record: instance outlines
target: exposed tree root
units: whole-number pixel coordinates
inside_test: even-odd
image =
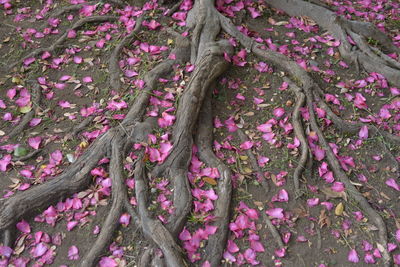
[[[320,143],[323,148],[327,153],[329,165],[330,165],[336,177],[345,184],[346,190],[351,197],[355,199],[355,200],[366,213],[371,221],[373,221],[376,226],[379,230],[379,237],[380,243],[384,249],[382,253],[384,258],[384,262],[385,266],[391,266],[391,258],[387,248],[387,233],[386,226],[381,216],[373,209],[362,195],[354,186],[350,181],[345,173],[343,172],[337,159],[331,150],[315,120],[314,110],[312,105],[313,97],[313,90],[318,87],[304,69],[299,66],[282,55],[270,50],[263,50],[254,45],[252,40],[238,31],[228,19],[221,15],[220,16],[222,27],[230,34],[239,40],[239,42],[255,54],[263,59],[271,62],[287,71],[293,77],[300,81],[304,90],[310,114],[312,128],[318,135]]]
[[[213,224],[217,229],[216,234],[209,236],[209,238],[205,250],[205,258],[204,260],[209,262],[211,266],[217,266],[219,265],[226,246],[228,232],[229,214],[232,193],[231,174],[231,170],[222,162],[216,157],[212,149],[212,119],[211,90],[210,90],[200,112],[196,140],[197,145],[200,158],[203,161],[209,166],[217,168],[220,175],[217,190],[218,198],[214,204],[215,208],[214,215],[216,219]]]
[[[260,182],[266,194],[269,192],[269,186],[267,180],[266,180],[263,172],[257,163],[257,160],[251,150],[251,149],[245,151],[247,156],[248,156],[250,162],[253,170],[255,170],[257,180]],[[246,134],[240,129],[237,130],[237,135],[238,135],[241,142],[242,143],[243,143],[249,140]]]
[[[104,156],[109,145],[113,135],[113,131],[109,131],[93,143],[87,151],[81,156],[79,161],[74,162],[64,173],[43,184],[31,188],[30,190],[17,193],[9,198],[1,200],[0,221],[0,229],[5,229],[11,226],[18,220],[30,212],[30,211],[40,209],[46,207],[60,199],[60,196],[68,196],[86,188],[89,182],[87,175],[97,164],[100,159]]]
[[[400,144],[400,136],[394,135],[382,129],[379,129],[377,126],[365,123],[359,122],[351,122],[345,121],[335,114],[327,104],[321,99],[323,94],[321,89],[318,86],[313,92],[314,98],[320,107],[326,111],[328,116],[330,117],[336,129],[342,132],[350,134],[356,134],[360,131],[361,127],[367,127],[369,132],[371,136],[381,136],[385,140],[395,144]],[[399,163],[387,146],[385,142],[379,142],[379,143],[385,152],[385,155],[387,155],[394,166],[396,174],[400,176],[400,168]],[[320,94],[316,93],[320,91]]]
[[[52,52],[56,49],[60,47],[65,40],[67,39],[69,29],[70,30],[75,30],[79,28],[88,23],[95,23],[106,22],[115,21],[119,18],[115,16],[111,16],[105,15],[103,16],[94,16],[82,18],[75,22],[71,28],[66,30],[51,46],[47,47],[42,47],[34,50],[22,58],[24,59],[32,57],[35,57],[42,53],[46,51],[48,52]],[[20,60],[11,64],[8,68],[10,70],[22,62]]]
[[[118,63],[119,59],[119,56],[123,48],[133,41],[132,40],[136,37],[139,32],[146,13],[143,13],[137,20],[134,29],[126,36],[118,44],[114,49],[110,56],[108,64],[109,73],[110,77],[109,83],[112,89],[115,90],[121,90],[120,73],[121,73],[120,68]]]
[[[301,193],[299,183],[301,177],[303,172],[306,168],[307,160],[309,158],[310,152],[308,148],[308,144],[305,135],[302,123],[300,112],[300,108],[304,105],[305,101],[305,96],[295,91],[296,99],[296,104],[292,114],[292,122],[294,130],[295,135],[299,140],[301,144],[301,154],[300,159],[296,168],[293,175],[293,179],[295,188],[295,194],[296,198],[300,197]],[[310,157],[310,161],[312,161],[312,157]],[[288,80],[284,79],[286,82]]]
[[[3,233],[3,246],[10,247],[10,248],[13,247],[13,244],[15,240],[15,228],[14,226],[10,226],[10,227],[6,229]]]
[[[325,103],[322,99],[323,99],[324,95],[323,91],[317,86],[313,92],[314,97],[317,102],[319,106],[325,110],[332,121],[336,128],[345,133],[354,134],[358,133],[363,126],[367,126],[369,131],[373,135],[377,134],[383,136],[387,140],[396,144],[400,144],[400,136],[390,133],[382,129],[377,128],[375,125],[368,124],[360,122],[351,122],[345,121],[333,112],[329,105]]]
[[[188,60],[189,50],[188,42],[182,39],[179,43],[177,41],[177,48],[171,52],[178,54],[175,60],[167,60],[159,64],[145,76],[146,87],[141,92],[135,100],[130,110],[120,126],[111,129],[100,137],[88,147],[79,160],[70,165],[62,174],[40,185],[34,187],[28,191],[19,192],[7,199],[1,199],[0,220],[0,229],[5,233],[14,223],[34,210],[45,208],[50,204],[56,202],[62,197],[66,197],[84,189],[88,186],[89,182],[88,175],[102,157],[104,157],[110,148],[113,147],[114,155],[116,150],[122,152],[117,135],[124,133],[130,133],[126,138],[130,139],[143,141],[143,137],[148,137],[143,133],[148,124],[139,122],[143,116],[150,96],[149,92],[154,88],[160,76],[170,73],[174,64]],[[103,228],[104,234],[100,235],[92,251],[85,257],[84,266],[88,266],[93,265],[114,231],[115,223],[115,219],[120,213],[120,209],[124,206],[135,221],[135,225],[139,225],[137,218],[134,211],[127,200],[121,201],[121,195],[122,194],[120,182],[122,179],[118,173],[113,173],[112,176],[116,183],[115,189],[121,193],[113,194],[119,196],[117,200],[113,201],[114,205],[118,205],[117,213],[113,212],[109,215]],[[116,166],[122,166],[121,160],[116,156],[112,156],[112,168],[116,168]],[[167,242],[161,249],[168,247],[170,242]]]
[[[13,129],[8,135],[8,139],[14,138],[17,134],[18,135],[24,131],[27,127],[29,123],[33,118],[35,115],[37,110],[40,109],[40,104],[42,95],[41,93],[41,89],[40,85],[36,83],[33,87],[32,94],[33,92],[33,97],[32,101],[33,105],[32,110],[25,114],[22,119],[20,123],[16,126]]]
[[[318,136],[321,147],[326,151],[329,164],[336,177],[345,184],[348,195],[356,201],[379,230],[379,241],[382,246],[385,266],[390,266],[391,258],[387,248],[387,231],[384,221],[352,183],[341,168],[338,160],[332,151],[316,121],[313,102],[318,102],[327,112],[336,126],[356,134],[364,124],[346,122],[340,119],[322,99],[323,92],[306,71],[285,56],[276,52],[262,49],[250,38],[242,34],[231,21],[215,9],[213,0],[198,0],[188,15],[187,24],[193,31],[191,43],[186,37],[178,36],[176,43],[177,47],[172,52],[177,58],[165,60],[144,76],[146,87],[141,90],[121,124],[109,130],[91,144],[79,159],[66,168],[64,173],[27,191],[19,192],[7,199],[0,200],[0,228],[3,232],[3,245],[12,246],[11,232],[15,222],[26,216],[33,210],[42,209],[63,198],[86,188],[90,182],[89,173],[111,150],[110,176],[112,180],[112,192],[110,209],[99,236],[89,251],[83,258],[80,266],[95,266],[100,255],[105,250],[118,226],[116,222],[124,210],[130,214],[136,229],[142,229],[144,236],[150,243],[150,249],[144,252],[140,259],[139,266],[162,266],[177,267],[188,266],[181,248],[176,239],[186,223],[187,216],[192,208],[192,197],[187,172],[190,163],[194,135],[200,159],[210,166],[218,169],[220,175],[217,186],[218,198],[214,203],[215,210],[212,225],[217,227],[216,233],[209,236],[205,249],[204,260],[214,267],[219,265],[225,248],[228,234],[229,210],[232,195],[231,170],[217,158],[212,149],[212,118],[211,89],[218,77],[227,70],[229,64],[224,58],[224,52],[231,56],[233,49],[227,40],[215,41],[221,28],[234,37],[249,51],[283,69],[299,82],[301,89],[288,79],[290,86],[296,93],[296,104],[293,114],[294,131],[301,144],[301,155],[293,177],[296,198],[301,195],[299,181],[307,163],[312,163],[312,155],[308,145],[301,119],[300,110],[305,101],[309,111],[311,128]],[[172,132],[173,147],[165,162],[148,171],[144,149],[136,152],[137,158],[134,164],[135,194],[138,205],[137,213],[128,200],[123,175],[123,158],[135,142],[145,145],[148,136],[158,124],[156,118],[143,119],[151,94],[159,78],[170,73],[175,64],[189,61],[196,66],[180,99]],[[380,41],[385,50],[399,52],[386,36],[370,24],[344,20],[326,8],[314,3],[291,0],[266,0],[272,5],[296,16],[308,16],[335,35],[342,43],[339,49],[344,57],[360,63],[367,71],[379,71],[394,85],[400,85],[400,63],[381,53],[376,48],[370,47],[364,38],[371,35]],[[148,210],[148,177],[170,177],[173,182],[173,199],[174,211],[165,225]],[[144,14],[137,19],[135,29],[123,38],[112,52],[109,61],[110,85],[113,90],[121,90],[120,71],[118,60],[122,49],[132,41],[140,30]],[[53,51],[66,41],[68,30],[76,30],[87,23],[115,21],[119,18],[112,16],[93,16],[78,20],[50,46],[32,51],[23,58],[34,57],[45,51]],[[247,150],[248,158],[266,192],[270,189],[251,149]],[[279,248],[285,248],[282,238],[268,216],[263,212],[263,219]],[[11,138],[23,130],[36,113],[32,110],[25,115],[19,126],[9,134]],[[381,134],[390,141],[400,142],[400,137],[381,130],[369,124],[368,129],[375,134]],[[72,136],[76,135],[92,121],[93,117],[88,117],[72,130]],[[90,3],[68,7],[55,11],[56,16],[78,9]],[[358,50],[354,51],[347,39],[347,35],[352,36]],[[238,135],[242,143],[248,140],[246,134],[239,129]],[[40,85],[34,98],[34,104],[40,105]],[[125,5],[119,0],[109,0],[120,5]],[[179,8],[181,0],[170,11]],[[162,250],[163,258],[155,251]],[[319,235],[318,249],[322,246]],[[22,62],[18,61],[11,68]]]
[[[322,132],[317,123],[314,110],[313,103],[312,90],[315,85],[313,84],[303,84],[304,93],[307,99],[307,105],[310,115],[310,122],[312,130],[317,133],[320,145],[326,151],[327,157],[328,162],[331,168],[335,175],[345,186],[346,190],[350,197],[354,199],[360,207],[366,213],[370,220],[374,222],[375,226],[378,228],[379,236],[379,242],[383,249],[382,254],[383,254],[384,266],[392,266],[392,260],[390,255],[387,249],[387,231],[386,226],[381,216],[373,209],[365,198],[357,189],[351,182],[345,173],[342,169],[338,160],[335,155],[332,151]],[[297,91],[301,94],[302,90],[293,83],[290,84],[292,88]]]
[[[94,115],[91,115],[87,117],[77,125],[73,127],[72,128],[70,132],[71,132],[72,137],[75,137],[82,131],[93,121],[94,117]]]
[[[134,172],[135,182],[135,190],[138,203],[138,209],[144,236],[150,241],[155,243],[163,252],[167,265],[176,267],[187,266],[187,263],[184,261],[181,249],[171,234],[159,220],[152,218],[147,209],[148,197],[148,186],[145,180],[147,177],[144,164],[142,160],[143,154],[141,158],[139,155],[139,160],[136,161],[135,174]]]
[[[45,17],[49,18],[57,18],[66,13],[80,10],[83,7],[89,5],[93,5],[99,3],[99,1],[90,1],[92,2],[87,2],[79,4],[65,6],[54,11],[50,13]],[[45,28],[47,26],[47,22],[45,22],[44,27],[41,28]]]
[[[123,200],[127,197],[124,185],[124,180],[122,176],[123,161],[121,152],[124,145],[123,136],[117,133],[111,143],[111,151],[110,176],[112,181],[111,204],[110,210],[101,229],[101,231],[95,242],[89,251],[82,260],[80,265],[83,267],[91,267],[96,265],[99,256],[107,246],[109,244],[113,234],[118,226],[117,222],[122,213],[125,201]]]
[[[174,201],[175,213],[169,219],[168,227],[176,237],[181,231],[191,207],[191,195],[187,177],[186,176],[187,169],[191,158],[192,138],[193,131],[206,93],[211,84],[225,71],[229,64],[223,59],[223,51],[231,51],[231,47],[229,43],[225,42],[210,43],[199,60],[196,68],[179,103],[176,120],[172,135],[174,146],[169,156],[165,162],[154,170],[154,175],[158,176],[166,170],[170,177],[175,177],[174,182]]]
[[[373,48],[367,43],[365,39],[370,37],[378,40],[384,49],[391,53],[395,52],[400,54],[400,48],[396,47],[387,36],[372,24],[368,22],[351,21],[337,15],[324,7],[306,1],[290,0],[266,0],[267,3],[276,8],[284,11],[292,16],[306,16],[314,20],[318,25],[332,33],[333,36],[341,42],[339,49],[342,56],[346,59],[361,65],[367,72],[378,72],[385,76],[387,80],[395,86],[400,87],[400,63],[392,59],[383,53]],[[355,46],[349,43],[347,38],[348,34],[354,40]]]
[[[267,227],[267,228],[272,235],[276,243],[279,247],[280,248],[284,248],[284,244],[283,243],[280,235],[278,231],[272,223],[272,222],[268,216],[265,212],[262,212],[262,216],[264,220]]]

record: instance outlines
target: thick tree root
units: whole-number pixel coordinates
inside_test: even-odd
[[[36,83],[33,87],[32,93],[33,97],[32,101],[33,105],[32,110],[25,114],[22,119],[20,123],[16,126],[13,129],[8,135],[8,139],[14,138],[16,136],[22,133],[27,127],[30,121],[32,120],[36,113],[40,108],[40,104],[42,96],[41,89],[40,85]]]
[[[308,158],[312,162],[312,157],[309,158],[310,150],[309,152],[308,146],[303,127],[300,112],[300,108],[304,105],[305,101],[305,96],[296,91],[295,90],[296,100],[296,104],[292,114],[292,122],[294,130],[295,136],[299,139],[301,146],[301,154],[300,159],[296,168],[293,175],[293,179],[295,188],[295,194],[296,198],[300,197],[301,193],[299,183],[301,177],[303,172],[306,168],[307,160]],[[288,82],[287,79],[284,78],[285,81]]]
[[[110,210],[101,229],[100,233],[90,250],[81,261],[80,266],[85,267],[91,267],[96,265],[99,256],[105,249],[111,240],[114,232],[118,226],[117,222],[122,213],[125,201],[123,200],[127,197],[122,174],[123,161],[121,152],[124,144],[122,135],[117,133],[111,142],[111,150],[110,175],[112,181],[111,204]]]
[[[24,59],[38,56],[40,54],[46,51],[48,52],[52,52],[56,49],[60,47],[61,47],[62,43],[64,43],[67,38],[68,35],[68,31],[73,30],[79,29],[79,28],[88,23],[94,23],[107,22],[119,20],[117,16],[110,16],[107,15],[103,16],[94,16],[82,18],[75,22],[71,28],[66,30],[51,46],[47,47],[42,47],[34,50],[22,58]],[[12,69],[16,66],[21,63],[21,61],[17,61],[9,65],[8,70]]]
[[[269,192],[269,186],[267,180],[266,180],[263,172],[257,163],[257,161],[254,155],[251,150],[252,149],[249,149],[245,151],[247,156],[248,157],[251,164],[253,170],[255,170],[256,177],[257,179],[261,184],[266,194]],[[248,138],[246,134],[240,129],[238,129],[237,132],[237,134],[239,138],[241,143],[248,141]]]
[[[218,198],[214,204],[215,208],[214,215],[216,219],[212,224],[218,228],[215,234],[210,236],[209,237],[205,250],[205,257],[204,261],[208,261],[212,267],[219,266],[226,245],[228,233],[229,215],[232,193],[231,174],[231,170],[222,162],[217,158],[212,149],[212,119],[211,90],[210,90],[204,103],[199,116],[198,127],[196,139],[196,143],[198,147],[198,152],[201,160],[211,167],[217,168],[220,175],[217,190]]]
[[[89,180],[86,175],[96,166],[98,162],[105,154],[113,135],[113,131],[109,131],[93,143],[87,151],[81,156],[79,161],[74,162],[64,173],[43,184],[34,187],[27,191],[20,192],[7,199],[1,199],[0,222],[0,229],[5,229],[11,226],[18,220],[30,212],[30,211],[40,209],[49,206],[50,203],[54,203],[60,199],[60,196],[67,196],[84,189],[88,186]]]
[[[136,21],[136,23],[134,29],[126,36],[118,44],[114,49],[110,56],[108,64],[109,73],[110,77],[109,83],[112,89],[117,91],[121,90],[120,73],[121,73],[120,68],[118,63],[119,59],[119,56],[123,48],[133,41],[133,40],[137,35],[141,29],[141,26],[144,19],[146,13],[143,13]]]
[[[1,200],[0,219],[0,230],[5,231],[21,218],[27,215],[32,210],[41,209],[60,200],[60,197],[67,197],[72,194],[87,188],[90,181],[88,178],[90,171],[97,165],[99,160],[106,155],[112,146],[112,168],[123,167],[120,159],[121,155],[117,156],[116,151],[121,152],[125,142],[141,142],[148,137],[144,133],[154,128],[148,127],[148,123],[141,123],[139,122],[143,116],[149,99],[151,90],[155,87],[156,83],[161,76],[170,73],[174,64],[188,61],[189,49],[188,42],[181,39],[177,46],[172,52],[177,54],[176,60],[168,60],[164,61],[158,65],[144,77],[147,86],[143,89],[134,102],[126,117],[119,126],[109,130],[91,144],[79,159],[66,169],[64,173],[43,184],[34,187],[27,191],[20,192],[7,199]],[[85,264],[82,266],[89,266],[95,264],[96,259],[107,244],[114,231],[116,218],[118,217],[123,206],[131,215],[135,225],[138,226],[141,222],[137,219],[138,217],[121,189],[121,174],[117,172],[113,172],[112,176],[113,180],[113,188],[121,193],[114,194],[114,197],[118,196],[117,200],[113,201],[113,207],[118,207],[108,217],[103,228],[102,234],[100,235],[93,248],[85,258]],[[120,144],[120,135],[124,136],[126,140]],[[169,242],[163,246],[168,246]]]
[[[318,25],[332,33],[335,38],[341,41],[339,48],[341,55],[345,58],[363,66],[364,69],[369,72],[378,72],[385,76],[387,80],[395,86],[400,87],[400,63],[392,59],[383,53],[369,46],[365,39],[370,37],[376,39],[389,53],[400,53],[400,48],[396,47],[386,35],[369,22],[350,21],[337,15],[324,7],[306,1],[290,0],[266,0],[267,3],[276,8],[284,11],[291,16],[306,16],[314,20]],[[348,34],[354,41],[356,46],[352,46],[347,39]]]
[[[230,45],[226,42],[215,43],[210,43],[202,55],[194,72],[181,99],[178,107],[176,120],[172,135],[174,146],[169,156],[165,162],[154,170],[154,176],[158,176],[167,171],[169,177],[174,177],[174,201],[175,213],[169,218],[168,229],[176,236],[181,232],[187,216],[191,208],[191,194],[186,173],[191,157],[192,149],[192,134],[206,93],[211,84],[225,71],[229,64],[224,60],[222,51],[232,51]]]
[[[147,209],[148,197],[148,186],[146,181],[147,175],[145,169],[144,162],[140,159],[143,157],[139,157],[139,160],[136,161],[135,174],[134,172],[135,182],[135,189],[138,206],[139,214],[144,235],[150,241],[155,243],[163,252],[167,265],[171,267],[175,267],[188,266],[183,258],[182,250],[176,242],[174,237],[171,234],[159,220],[152,218]]]

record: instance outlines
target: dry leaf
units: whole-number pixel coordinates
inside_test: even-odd
[[[202,180],[207,183],[211,185],[217,185],[217,184],[216,180],[210,177],[203,177]]]
[[[328,228],[331,224],[330,218],[326,215],[326,210],[324,209],[323,208],[320,212],[318,223],[320,227],[321,228],[326,225]]]
[[[338,204],[335,209],[335,213],[337,216],[341,216],[342,215],[344,210],[344,206],[342,202]]]
[[[242,155],[240,155],[239,158],[244,161],[245,160],[249,159],[248,158],[248,156]]]
[[[254,171],[253,170],[247,167],[243,168],[243,170],[244,174],[250,174]]]

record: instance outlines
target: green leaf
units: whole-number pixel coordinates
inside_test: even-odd
[[[28,154],[28,150],[25,147],[19,146],[14,150],[14,156],[19,157],[20,157],[24,156]]]

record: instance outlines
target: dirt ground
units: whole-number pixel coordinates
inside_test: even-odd
[[[329,180],[330,170],[324,157],[317,159],[305,169],[300,181],[301,195],[296,196],[292,177],[300,157],[300,148],[293,132],[292,119],[296,96],[284,83],[285,72],[268,62],[264,62],[238,45],[234,48],[238,61],[219,79],[213,91],[212,103],[214,120],[214,152],[232,171],[233,192],[231,204],[229,242],[234,242],[238,248],[230,247],[222,259],[221,266],[354,266],[381,265],[377,229],[365,215],[356,202],[344,191],[330,189],[341,184]],[[43,97],[39,106],[31,100],[31,107],[36,111],[29,127],[9,140],[0,140],[0,161],[11,155],[13,161],[1,171],[0,188],[3,198],[31,189],[63,172],[101,134],[121,122],[141,88],[144,75],[170,53],[175,41],[167,32],[160,30],[162,26],[169,26],[181,33],[186,29],[175,20],[164,16],[161,6],[151,10],[144,21],[162,23],[153,30],[145,26],[134,41],[124,48],[121,57],[123,88],[118,91],[110,90],[107,65],[110,54],[125,33],[122,21],[89,24],[76,31],[76,37],[68,39],[47,58],[41,53],[34,62],[7,69],[12,63],[23,60],[29,52],[39,47],[50,47],[79,15],[76,11],[60,15],[54,27],[38,16],[49,1],[11,1],[12,9],[0,8],[0,139],[13,130],[27,112],[17,100],[23,97],[25,87],[32,97],[37,83]],[[368,121],[396,135],[400,136],[400,89],[381,84],[372,74],[357,70],[354,64],[342,59],[332,37],[312,22],[277,13],[261,2],[253,6],[264,12],[254,19],[247,8],[235,13],[234,22],[256,39],[262,39],[265,45],[272,44],[295,61],[307,63],[309,73],[331,98],[328,103],[334,112],[345,120]],[[22,219],[13,233],[13,251],[10,256],[2,250],[1,266],[77,266],[95,241],[110,208],[111,188],[107,159],[90,172],[88,189],[69,196],[60,196],[59,203],[50,203],[47,209],[31,210],[29,216]],[[400,227],[400,191],[387,184],[392,179],[399,184],[400,149],[398,145],[386,141],[380,136],[349,135],[336,129],[324,111],[320,108],[318,121],[331,147],[337,149],[337,156],[351,181],[383,219],[387,226],[392,255],[399,255],[400,235],[395,233]],[[100,258],[100,266],[138,266],[140,255],[152,246],[124,212],[111,243]],[[177,103],[164,97],[166,93],[184,90],[192,71],[190,65],[176,67],[174,76],[164,77],[151,99],[154,105],[148,112],[177,107]],[[165,176],[151,179],[149,209],[161,219],[168,217],[171,203],[171,184]],[[216,181],[194,153],[188,172],[192,189],[215,190]],[[195,205],[202,205],[201,201],[194,205],[184,229],[193,236],[206,225],[213,211],[204,212]],[[380,1],[386,8],[375,13],[387,15],[384,21],[387,32],[399,44],[399,12],[388,15],[391,1]],[[281,252],[265,223],[265,211],[276,208],[284,209],[284,218],[271,218],[286,247]],[[185,239],[179,239],[190,266],[201,266],[207,240],[201,240],[196,252],[188,253]],[[132,207],[137,207],[129,155],[124,162],[125,185]],[[266,193],[247,154],[249,148],[257,160],[270,189]],[[71,135],[75,126],[85,119],[90,110],[96,111],[88,125],[75,136]],[[119,14],[118,8],[100,3],[93,13]],[[247,148],[236,131],[230,130],[232,123],[250,139],[253,147]],[[361,93],[368,108],[355,107],[354,98]],[[48,6],[51,11],[71,4],[67,1],[56,1]],[[361,11],[367,10],[357,1],[343,1],[343,5],[351,6]],[[354,248],[360,259],[358,263],[349,262],[348,255]],[[171,132],[170,128],[159,128],[153,134],[158,138]],[[271,123],[272,133],[260,132],[260,125]],[[39,149],[36,155],[22,162],[17,158]],[[305,125],[306,137],[313,138],[312,129]],[[159,52],[145,51],[148,43]],[[228,7],[241,1],[225,1]],[[307,111],[302,109],[302,116],[307,119]],[[244,229],[238,230],[240,223],[247,225]],[[253,263],[250,259],[249,253],[255,253]],[[248,210],[257,214],[249,217]],[[221,38],[230,36],[221,33]]]

